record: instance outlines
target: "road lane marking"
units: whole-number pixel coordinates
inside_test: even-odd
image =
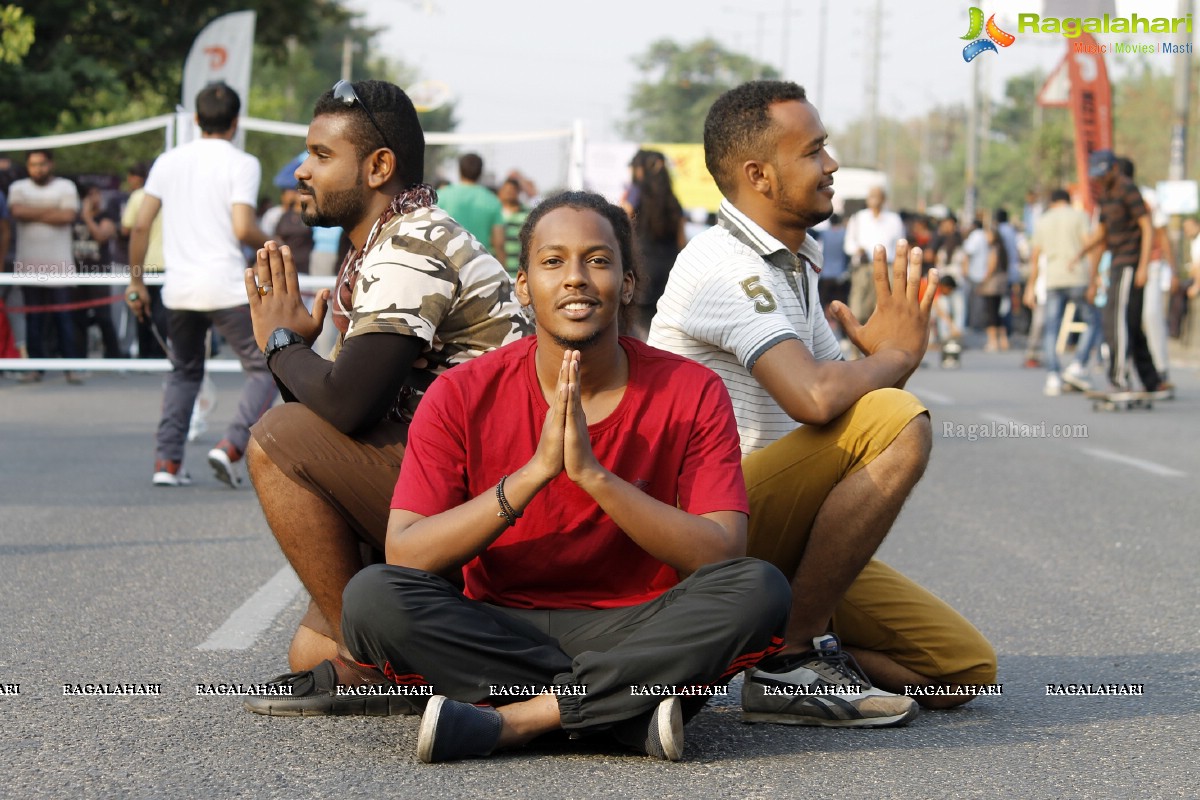
[[[940,405],[952,405],[956,402],[953,398],[941,393],[921,388],[914,388],[910,387],[909,390],[920,399],[924,401],[927,400]]]
[[[1082,452],[1095,458],[1125,464],[1164,477],[1186,477],[1186,473],[1151,461],[1129,456],[1098,448],[1079,448]]]
[[[293,600],[303,587],[290,565],[286,565],[261,587],[196,649],[203,650],[243,650],[252,646],[263,632],[273,623],[275,619]]]

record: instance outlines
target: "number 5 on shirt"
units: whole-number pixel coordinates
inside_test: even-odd
[[[777,304],[773,296],[768,289],[761,284],[758,276],[753,276],[744,280],[740,284],[747,296],[754,301],[754,307],[757,313],[771,313],[777,309]]]

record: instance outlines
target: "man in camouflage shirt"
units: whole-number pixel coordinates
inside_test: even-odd
[[[401,89],[383,81],[341,82],[317,100],[307,138],[308,157],[296,171],[304,221],[311,226],[343,226],[353,243],[333,292],[321,291],[310,314],[302,302],[289,250],[269,241],[245,277],[257,338],[286,403],[269,411],[253,429],[246,461],[269,527],[313,599],[288,653],[291,667],[324,683],[334,674],[350,671],[340,682],[354,684],[354,666],[339,657],[342,590],[365,564],[382,558],[389,510],[412,414],[425,389],[441,371],[530,333],[503,267],[461,226],[435,205],[436,193],[423,182],[424,139],[413,105]],[[317,691],[315,697],[295,697],[305,714],[357,713],[331,692]],[[330,304],[340,336],[330,361],[311,350]],[[302,713],[297,709],[253,709],[262,713]]]

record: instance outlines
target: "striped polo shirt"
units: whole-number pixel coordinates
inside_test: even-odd
[[[725,383],[735,408],[743,456],[772,443],[801,425],[789,416],[750,374],[757,360],[770,348],[788,339],[799,339],[818,360],[841,360],[841,349],[824,316],[817,295],[817,282],[822,260],[820,245],[808,236],[796,254],[725,200],[720,206],[717,225],[693,238],[678,257],[657,308],[648,340],[651,345],[698,361],[717,372]]]

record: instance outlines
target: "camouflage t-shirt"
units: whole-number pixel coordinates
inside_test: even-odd
[[[365,254],[351,297],[350,319],[344,338],[379,332],[416,336],[426,343],[388,417],[395,420],[410,421],[423,391],[446,369],[532,333],[513,295],[511,282],[503,267],[460,225],[439,207],[428,207],[394,217],[381,230],[371,251]]]

